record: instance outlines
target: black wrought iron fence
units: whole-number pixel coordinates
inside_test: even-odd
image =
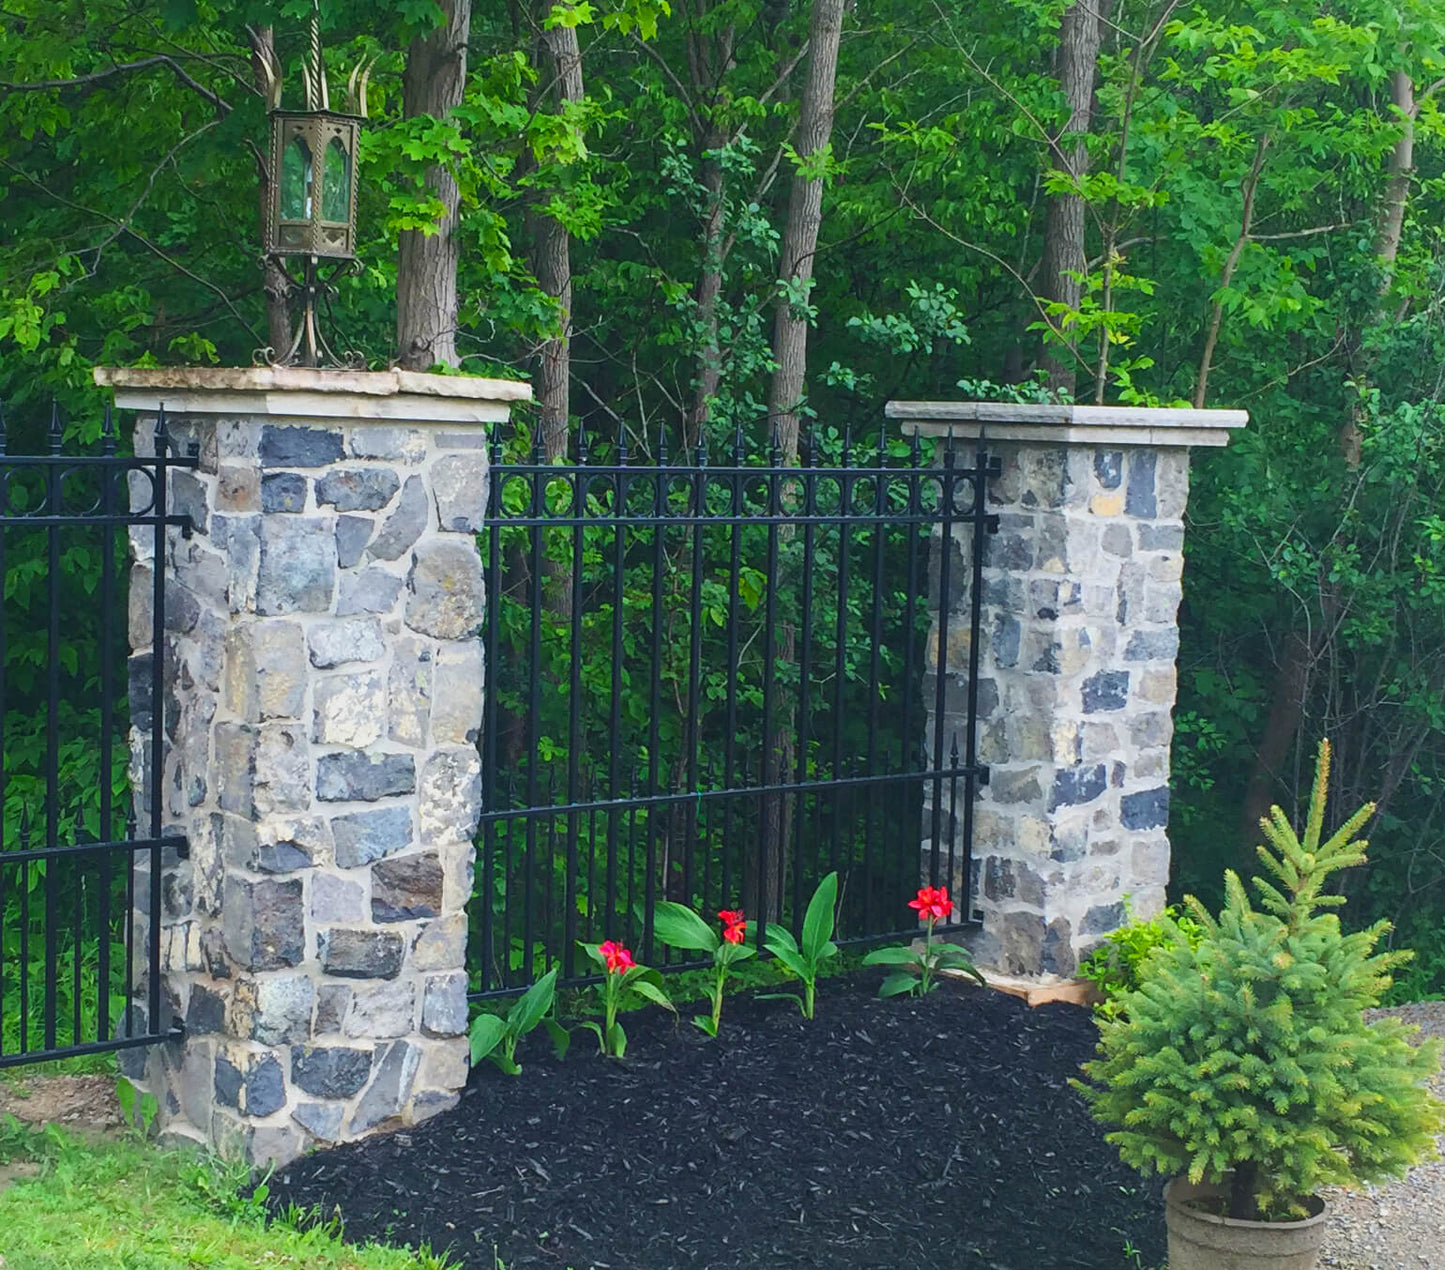
[[[748,451],[740,434],[720,464],[705,451],[636,465],[622,446],[592,455],[583,436],[570,462],[505,462],[500,439],[493,442],[491,507],[482,541],[489,599],[485,637],[488,684],[483,743],[484,795],[470,941],[474,995],[513,992],[556,964],[564,981],[584,982],[588,965],[576,942],[624,939],[648,965],[669,960],[654,943],[650,914],[663,897],[711,910],[743,907],[754,921],[798,924],[815,881],[836,868],[842,879],[841,938],[866,941],[909,930],[905,903],[923,876],[967,890],[974,792],[986,775],[975,749],[981,536],[997,526],[985,508],[985,485],[995,466],[981,448],[961,462],[950,447],[936,466],[916,441],[862,448],[834,435],[804,445],[801,465]],[[971,674],[953,685],[933,671],[962,631],[970,638]],[[954,570],[971,570],[975,585],[960,588]],[[968,595],[968,611],[953,613],[953,597]],[[969,914],[967,894],[958,894],[960,921]]]
[[[158,1039],[161,852],[184,850],[184,840],[163,832],[161,809],[163,668],[158,655],[127,660],[127,536],[147,545],[153,560],[164,560],[166,526],[188,527],[188,518],[166,511],[167,472],[196,465],[195,457],[124,455],[107,409],[102,435],[88,453],[67,453],[58,410],[36,447],[48,452],[20,453],[0,420],[0,809],[0,1066],[136,1046]],[[134,605],[135,621],[148,628],[151,649],[164,647],[165,604],[161,570],[152,570],[148,602]],[[148,751],[148,788],[140,799],[145,821],[137,826],[128,772],[132,736]],[[136,909],[148,913],[149,930],[134,930]]]

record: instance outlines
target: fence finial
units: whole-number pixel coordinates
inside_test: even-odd
[[[3,407],[3,403],[0,403],[0,454],[6,453],[8,441],[8,436]]]
[[[117,438],[111,402],[106,402],[104,409],[102,428],[102,434],[103,452],[108,455],[115,453]]]
[[[51,420],[49,431],[49,438],[52,454],[59,454],[62,448],[63,436],[63,426],[61,422],[58,402],[53,400]]]
[[[667,449],[666,426],[665,422],[659,426],[659,440],[657,456],[657,461],[660,465],[666,463],[668,456]]]
[[[845,422],[841,462],[841,466],[845,468],[850,466],[853,442],[852,437],[852,428],[851,419]]]

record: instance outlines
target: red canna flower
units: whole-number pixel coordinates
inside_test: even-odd
[[[624,972],[634,967],[636,964],[629,950],[616,942],[609,940],[603,942],[599,947],[599,952],[603,958],[608,972]]]
[[[945,920],[952,914],[954,906],[948,896],[947,887],[921,887],[915,898],[908,902],[908,907],[917,910],[920,920]]]
[[[731,926],[743,924],[745,916],[743,910],[721,910],[717,915],[719,920],[726,926]]]
[[[723,932],[723,939],[727,942],[733,944],[740,944],[744,942],[746,931],[746,921],[739,921],[726,927]]]

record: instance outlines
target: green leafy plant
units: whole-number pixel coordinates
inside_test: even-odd
[[[1169,938],[1139,965],[1139,987],[1123,996],[1121,1013],[1100,1023],[1098,1057],[1084,1065],[1085,1081],[1074,1082],[1126,1163],[1144,1173],[1186,1174],[1191,1182],[1228,1187],[1227,1215],[1245,1220],[1299,1217],[1319,1187],[1391,1178],[1430,1153],[1445,1110],[1424,1088],[1439,1059],[1440,1042],[1410,1045],[1412,1030],[1393,1018],[1366,1024],[1361,1011],[1376,1005],[1408,951],[1375,952],[1388,923],[1345,935],[1335,914],[1319,911],[1343,904],[1343,897],[1322,892],[1331,874],[1364,864],[1366,843],[1353,838],[1375,809],[1366,804],[1327,839],[1322,836],[1329,770],[1329,744],[1322,743],[1303,841],[1277,806],[1261,824],[1270,845],[1257,848],[1270,879],[1254,878],[1260,908],[1253,907],[1237,874],[1225,874],[1226,903],[1217,920],[1191,895],[1184,903],[1204,932],[1195,943],[1167,916],[1161,919]]]
[[[695,1015],[692,1022],[711,1037],[718,1034],[726,980],[731,967],[756,955],[756,948],[747,944],[746,921],[742,910],[722,910],[717,914],[723,929],[720,935],[695,911],[673,901],[663,901],[657,905],[654,914],[654,930],[662,941],[676,948],[710,954],[714,965],[714,976],[706,991],[712,1007],[710,1015]]]
[[[506,1075],[518,1076],[523,1068],[516,1062],[516,1048],[520,1039],[540,1025],[548,1031],[559,1059],[564,1056],[570,1042],[570,1034],[555,1018],[554,1010],[557,970],[555,966],[528,989],[512,1006],[505,1016],[485,1013],[473,1020],[470,1031],[471,1063],[475,1065],[487,1057]]]
[[[954,906],[945,887],[923,886],[908,904],[926,924],[923,949],[905,945],[881,948],[868,953],[863,964],[905,967],[887,976],[878,990],[880,998],[903,994],[925,995],[936,986],[934,980],[938,971],[944,969],[960,970],[970,975],[982,986],[985,982],[966,950],[955,945],[933,939],[935,923],[951,916]]]
[[[816,982],[823,963],[838,955],[839,950],[833,939],[838,888],[838,875],[835,870],[823,878],[810,900],[804,915],[801,946],[784,924],[777,923],[767,926],[763,941],[764,945],[782,966],[801,981],[804,990],[801,997],[791,993],[764,993],[759,999],[788,999],[796,1001],[804,1018],[814,1019]]]
[[[583,1021],[582,1026],[597,1035],[601,1052],[606,1056],[620,1059],[625,1056],[627,1041],[625,1030],[617,1019],[618,1010],[626,993],[630,991],[675,1013],[675,1008],[663,990],[659,971],[636,964],[628,948],[609,940],[598,944],[580,944],[584,951],[603,971],[603,978],[598,987],[604,1018],[601,1024],[591,1020]]]
[[[1204,927],[1179,906],[1172,906],[1160,916],[1132,921],[1107,935],[1102,943],[1079,964],[1079,976],[1095,985],[1102,997],[1095,1009],[1105,1017],[1114,1018],[1122,1008],[1122,994],[1138,989],[1140,969],[1146,958],[1158,948],[1171,946],[1175,930],[1196,947],[1204,935]],[[1163,919],[1167,917],[1171,924],[1167,929]],[[1125,896],[1126,912],[1130,902]]]

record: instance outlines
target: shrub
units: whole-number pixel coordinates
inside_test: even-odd
[[[1100,1023],[1099,1057],[1083,1065],[1087,1082],[1074,1082],[1126,1163],[1144,1173],[1187,1174],[1191,1181],[1229,1186],[1228,1216],[1246,1219],[1300,1216],[1319,1187],[1395,1177],[1433,1150],[1432,1136],[1442,1125],[1442,1107],[1424,1088],[1439,1059],[1439,1042],[1412,1047],[1411,1030],[1392,1018],[1366,1024],[1361,1012],[1377,1004],[1407,952],[1375,952],[1387,923],[1345,935],[1335,914],[1319,911],[1343,904],[1343,897],[1322,892],[1331,874],[1363,863],[1365,843],[1352,837],[1374,811],[1368,804],[1326,841],[1321,841],[1328,779],[1329,746],[1323,743],[1303,842],[1278,807],[1262,825],[1271,847],[1257,849],[1271,880],[1253,879],[1260,907],[1254,908],[1238,875],[1225,873],[1226,906],[1216,920],[1192,895],[1185,906],[1204,931],[1195,944],[1169,916],[1159,919],[1168,938],[1138,965],[1139,987],[1120,996],[1121,1011]]]
[[[1093,984],[1103,996],[1096,1009],[1106,1018],[1115,1017],[1121,1008],[1120,1001],[1122,994],[1138,990],[1141,967],[1148,956],[1161,947],[1172,947],[1175,930],[1196,949],[1204,934],[1204,927],[1177,904],[1155,918],[1135,920],[1107,935],[1102,943],[1080,963],[1079,975]],[[1166,928],[1166,917],[1171,925]]]

